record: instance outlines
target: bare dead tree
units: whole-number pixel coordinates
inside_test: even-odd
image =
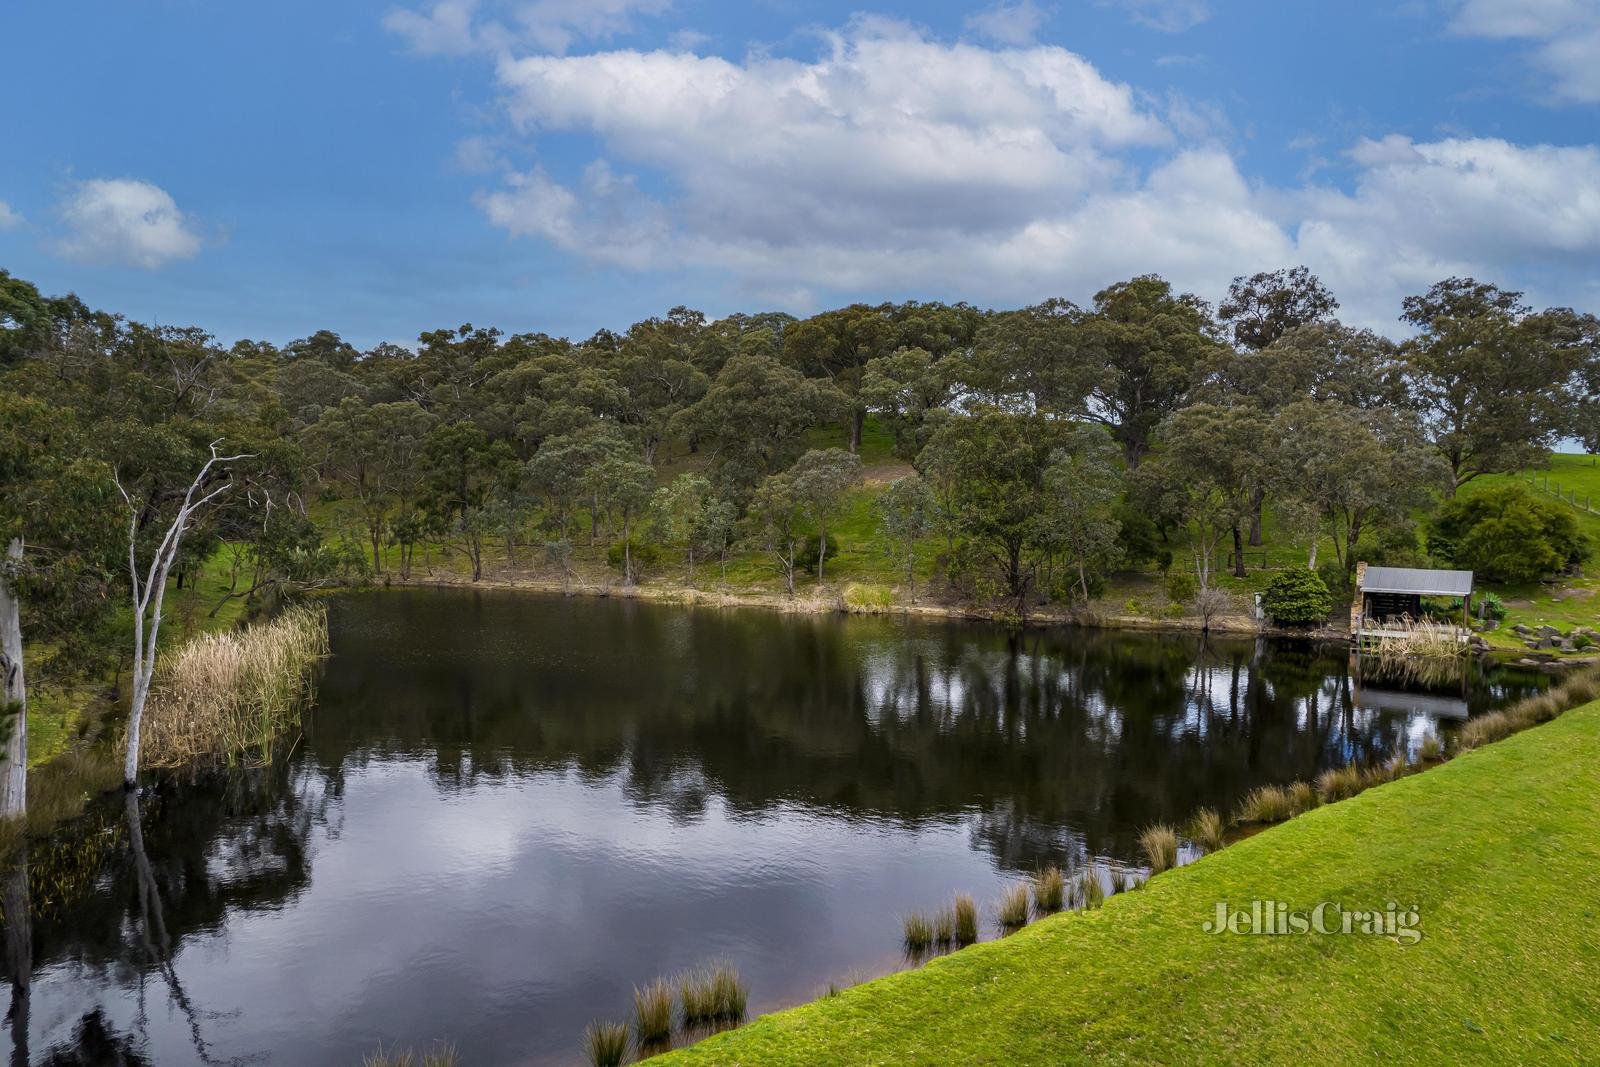
[[[0,756],[0,818],[21,816],[25,812],[27,772],[27,715],[22,636],[18,598],[12,586],[12,574],[22,566],[23,542],[19,539],[12,539],[0,564],[0,730],[7,730]]]
[[[210,455],[187,489],[179,509],[151,554],[142,579],[138,555],[138,534],[142,505],[117,481],[117,487],[129,507],[128,542],[128,562],[135,612],[132,692],[124,775],[125,786],[136,785],[140,748],[140,730],[154,669],[163,602],[168,574],[179,553],[182,540],[196,514],[234,486],[231,470],[226,481],[208,491],[205,487],[215,468],[250,457],[247,453],[221,457],[218,452],[218,440],[209,446]]]

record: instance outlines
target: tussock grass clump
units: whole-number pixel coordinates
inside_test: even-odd
[[[743,1019],[747,1005],[747,990],[736,969],[726,963],[718,963],[679,976],[677,983],[680,1003],[685,1024],[691,1026],[703,1023],[737,1021]]]
[[[1129,876],[1126,871],[1119,867],[1111,869],[1110,878],[1110,893],[1114,895],[1126,891],[1129,887]],[[1220,826],[1220,817],[1217,818]]]
[[[363,1057],[363,1067],[458,1067],[459,1057],[453,1045],[441,1042],[424,1051],[419,1055],[410,1047],[385,1049],[381,1047]]]
[[[1303,781],[1295,781],[1286,787],[1290,800],[1291,807],[1294,815],[1298,815],[1315,808],[1318,804],[1318,798],[1315,789],[1310,783]]]
[[[1242,802],[1237,817],[1239,822],[1252,823],[1274,823],[1286,820],[1294,814],[1293,800],[1287,789],[1277,786],[1261,786],[1249,793]]]
[[[1505,711],[1495,711],[1469,720],[1457,732],[1455,741],[1457,750],[1463,752],[1504,738],[1513,732],[1512,719]]]
[[[1419,747],[1419,758],[1424,762],[1438,762],[1444,758],[1444,745],[1438,734],[1430,732],[1423,739]]]
[[[1139,835],[1138,843],[1145,856],[1152,875],[1159,874],[1177,865],[1179,842],[1177,833],[1169,826],[1157,824],[1147,828]]]
[[[601,1021],[594,1021],[585,1030],[585,1050],[591,1067],[620,1067],[627,1055],[629,1047],[629,1029],[626,1023]]]
[[[274,741],[297,723],[310,698],[315,664],[329,653],[326,614],[321,606],[295,606],[247,629],[199,636],[160,661],[142,731],[142,759],[147,766],[179,766],[206,759],[262,764],[270,759]]]
[[[1064,877],[1059,867],[1053,866],[1035,873],[1032,878],[1032,886],[1035,911],[1041,915],[1049,914],[1062,909],[1064,896]]]
[[[926,913],[918,911],[906,915],[903,920],[903,940],[906,948],[914,952],[925,950],[933,944],[935,933],[934,922]]]
[[[1016,883],[1004,890],[996,907],[997,920],[1002,929],[1013,930],[1026,925],[1029,917],[1029,886],[1025,883]]]
[[[1190,838],[1203,850],[1208,853],[1217,851],[1224,847],[1226,827],[1223,818],[1212,808],[1201,808],[1194,816],[1190,825]],[[1115,889],[1117,877],[1122,873],[1118,871],[1113,873],[1113,885]]]
[[[978,911],[974,900],[969,894],[958,894],[953,902],[954,932],[954,940],[957,945],[968,945],[976,942],[978,938]]]
[[[1353,764],[1325,771],[1318,776],[1315,783],[1316,790],[1323,803],[1333,803],[1353,797],[1363,789],[1361,770]]]
[[[1572,708],[1600,697],[1600,669],[1591,668],[1570,677],[1540,694],[1526,698],[1506,708],[1470,719],[1455,733],[1454,748],[1457,752],[1465,752],[1541,723],[1550,721]]]
[[[633,988],[635,1034],[641,1046],[662,1041],[670,1037],[673,1023],[674,995],[671,984],[665,978],[659,978],[645,986]]]
[[[1078,879],[1079,887],[1077,895],[1082,908],[1089,910],[1101,907],[1106,897],[1104,886],[1101,880],[1098,868],[1091,864],[1082,871]]]
[[[942,947],[950,945],[954,938],[954,927],[955,921],[952,911],[948,908],[942,908],[934,914],[933,923],[933,940],[935,944]]]

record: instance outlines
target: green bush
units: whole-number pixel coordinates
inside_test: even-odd
[[[1263,606],[1268,615],[1279,625],[1317,625],[1326,621],[1332,609],[1332,596],[1326,583],[1317,573],[1303,568],[1294,568],[1275,575],[1266,588],[1263,599]]]
[[[1477,594],[1477,612],[1481,618],[1499,621],[1504,619],[1507,615],[1507,610],[1500,596],[1492,592],[1485,591]]]
[[[808,537],[797,551],[795,559],[796,569],[815,574],[820,556],[820,543],[817,537]],[[827,561],[837,560],[839,551],[837,539],[830,533],[827,542]]]
[[[1573,569],[1586,560],[1592,550],[1588,539],[1579,528],[1574,512],[1564,504],[1538,496],[1522,485],[1504,485],[1445,502],[1436,516],[1428,539],[1431,553],[1455,566],[1475,571],[1479,579],[1507,583],[1525,583]]]
[[[662,556],[661,548],[654,542],[634,541],[629,552],[635,577],[642,577],[659,570]],[[624,543],[618,539],[608,547],[606,559],[610,567],[620,573],[624,563]]]
[[[1172,571],[1167,574],[1165,582],[1165,592],[1168,599],[1174,604],[1189,605],[1195,598],[1198,591],[1198,584],[1195,576],[1186,571]]]

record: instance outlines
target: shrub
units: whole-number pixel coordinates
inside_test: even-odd
[[[1198,585],[1195,576],[1185,571],[1170,571],[1166,576],[1164,587],[1168,600],[1174,604],[1187,605],[1194,600],[1198,592]]]
[[[658,572],[662,561],[662,550],[656,543],[645,541],[634,541],[629,549],[627,554],[632,564],[634,579],[641,578],[651,573]],[[614,570],[621,573],[625,561],[624,543],[619,540],[612,543],[607,550],[606,557],[608,565]]]
[[[1479,579],[1509,583],[1529,582],[1573,568],[1588,559],[1592,548],[1570,507],[1536,495],[1525,486],[1513,484],[1499,486],[1449,500],[1438,511],[1428,540],[1431,553],[1458,566],[1475,570]]]
[[[1176,832],[1170,827],[1163,825],[1154,825],[1145,829],[1138,838],[1138,843],[1146,858],[1152,875],[1160,873],[1177,865],[1179,842]]]
[[[1501,597],[1495,593],[1487,591],[1482,591],[1477,594],[1477,611],[1480,618],[1499,621],[1505,619],[1508,612]]]
[[[891,587],[879,584],[851,583],[843,590],[843,598],[846,605],[857,611],[879,611],[891,607],[894,602],[894,592]]]
[[[804,539],[803,543],[797,548],[795,559],[796,568],[812,574],[816,572],[820,554],[820,542],[814,535]],[[838,543],[834,535],[829,534],[827,542],[827,558],[830,562],[838,558]]]
[[[1193,817],[1190,827],[1190,838],[1203,850],[1208,853],[1220,850],[1225,844],[1225,827],[1224,820],[1214,809],[1202,808]]]
[[[1325,581],[1315,572],[1302,568],[1294,568],[1279,573],[1269,582],[1263,597],[1263,608],[1276,624],[1290,626],[1318,625],[1326,621],[1332,609],[1332,595]]]

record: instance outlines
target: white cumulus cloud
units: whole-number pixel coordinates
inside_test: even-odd
[[[5,201],[0,201],[0,230],[10,229],[19,225],[24,221],[23,216],[12,208]]]
[[[1020,45],[1031,43],[1046,19],[1046,13],[1030,0],[1020,0],[1014,3],[1001,2],[969,16],[964,21],[965,28],[970,32],[1001,44]]]
[[[1402,297],[1453,273],[1469,273],[1533,291],[1532,298],[1580,304],[1600,300],[1591,264],[1600,259],[1600,147],[1537,145],[1470,137],[1420,141],[1394,136],[1349,145],[1317,182],[1279,188],[1247,179],[1225,145],[1226,117],[1162,103],[1101,75],[1087,60],[1058,46],[952,43],[899,23],[860,17],[824,39],[815,57],[798,59],[754,53],[739,61],[688,52],[616,50],[577,55],[501,55],[495,65],[511,135],[536,143],[548,133],[592,137],[595,157],[576,174],[506,168],[477,202],[493,226],[596,262],[640,270],[711,269],[738,278],[752,294],[779,294],[801,307],[824,293],[849,298],[888,291],[1013,305],[1055,294],[1082,300],[1108,282],[1151,271],[1214,299],[1235,275],[1305,262],[1335,289],[1351,322],[1392,330]]]
[[[1458,0],[1451,29],[1463,35],[1494,39],[1527,41],[1531,47],[1530,62],[1550,79],[1552,93],[1557,100],[1576,103],[1600,103],[1600,0]]]
[[[464,55],[478,51],[501,52],[515,46],[528,46],[559,54],[583,39],[604,39],[632,31],[637,16],[659,15],[670,7],[670,0],[491,0],[486,4],[476,0],[437,0],[422,9],[395,8],[383,18],[384,27],[406,40],[413,51],[425,55]]]
[[[189,258],[197,254],[203,243],[191,219],[180,211],[169,193],[151,183],[130,178],[85,180],[77,184],[61,205],[60,213],[65,230],[56,247],[62,255],[80,262],[99,265],[120,264],[151,270],[173,260]]]

